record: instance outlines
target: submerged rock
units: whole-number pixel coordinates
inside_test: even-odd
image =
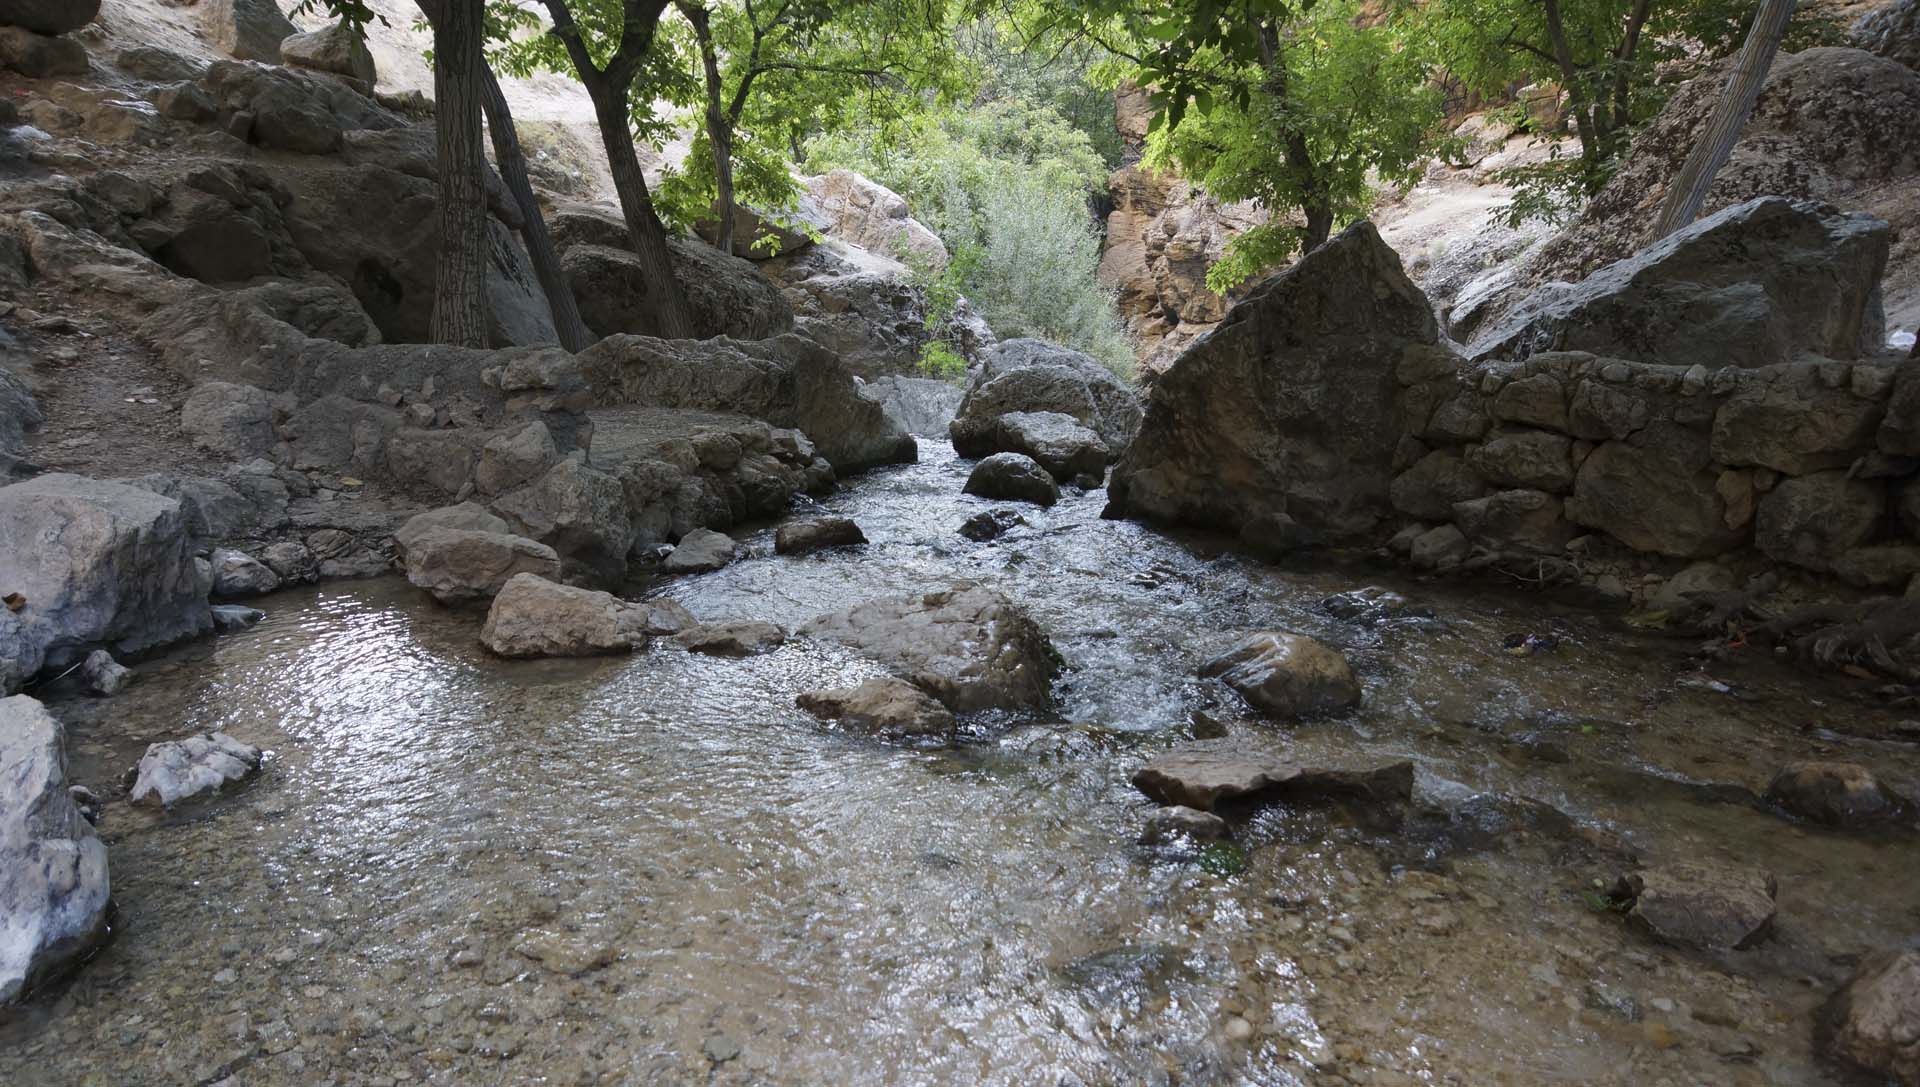
[[[608,593],[557,584],[533,573],[519,573],[508,580],[493,601],[479,639],[484,647],[499,656],[513,658],[589,656],[631,652],[646,645],[649,608],[628,604]]]
[[[1310,637],[1286,632],[1261,632],[1248,637],[1231,651],[1205,664],[1200,675],[1223,680],[1256,708],[1273,717],[1285,719],[1338,711],[1359,704],[1361,689],[1344,657],[1336,650]]]
[[[1017,527],[1027,523],[1019,513],[1011,509],[997,508],[979,512],[969,516],[959,529],[960,535],[977,542],[986,542],[996,539]]]
[[[718,570],[733,562],[737,556],[739,546],[733,538],[722,533],[706,529],[695,529],[682,537],[672,552],[662,564],[663,571],[676,574],[708,572]]]
[[[237,605],[215,605],[210,609],[216,631],[220,633],[232,633],[247,629],[255,625],[265,618],[266,613],[260,609]]]
[[[1632,903],[1628,918],[1663,941],[1704,950],[1725,950],[1751,947],[1767,936],[1775,913],[1776,880],[1773,874],[1762,869],[1711,863],[1685,862],[1646,868],[1620,877],[1614,897]]]
[[[181,740],[151,744],[133,771],[134,783],[128,799],[133,803],[169,807],[178,802],[208,792],[217,792],[228,784],[242,780],[258,770],[263,759],[260,749],[243,743],[222,732],[214,732]]]
[[[1164,805],[1179,805],[1209,813],[1222,804],[1258,801],[1304,801],[1344,799],[1375,805],[1402,805],[1412,797],[1413,764],[1403,761],[1363,770],[1304,768],[1262,756],[1210,751],[1177,751],[1155,757],[1133,775],[1133,784],[1150,798]]]
[[[1181,805],[1172,805],[1160,809],[1150,815],[1139,839],[1141,845],[1158,845],[1187,840],[1202,843],[1220,840],[1230,836],[1231,830],[1226,820],[1212,813]]]
[[[917,687],[900,679],[878,678],[868,680],[854,688],[808,691],[797,696],[795,705],[816,717],[837,722],[846,727],[886,737],[915,738],[952,736],[955,725],[953,714]]]
[[[992,499],[1030,502],[1045,507],[1053,506],[1059,499],[1059,489],[1052,475],[1031,458],[1022,453],[995,453],[983,459],[972,469],[964,488],[965,493]]]
[[[675,601],[667,599],[655,599],[635,603],[632,607],[644,610],[643,624],[645,633],[656,636],[676,634],[697,624],[695,618],[686,608]]]
[[[491,599],[513,577],[524,572],[550,579],[559,578],[561,566],[558,554],[550,547],[527,538],[506,533],[445,528],[410,533],[404,557],[407,581],[431,594],[439,602],[453,604]]]
[[[1400,593],[1378,586],[1367,586],[1324,598],[1320,603],[1321,609],[1336,618],[1370,625],[1401,620],[1424,620],[1435,618],[1431,607],[1416,604]]]
[[[37,700],[21,695],[0,699],[0,873],[0,919],[0,1007],[18,1001],[35,986],[51,979],[91,951],[105,935],[110,899],[107,849],[68,791],[62,727]]]
[[[823,517],[785,523],[776,530],[775,549],[778,554],[798,554],[827,548],[865,544],[869,541],[859,526],[850,519],[842,517]]]
[[[1799,761],[1787,764],[1773,779],[1765,792],[1765,799],[1792,814],[1816,822],[1839,827],[1849,827],[1873,824],[1900,818],[1908,807],[1904,799],[1886,788],[1868,768],[1851,763],[1824,761]]]
[[[1920,950],[1907,950],[1878,956],[1865,965],[1821,1012],[1824,1048],[1836,1058],[1907,1087],[1920,1086]]]
[[[675,639],[689,652],[718,656],[743,657],[765,654],[786,643],[787,634],[777,624],[760,621],[735,621],[692,625],[679,631]]]
[[[1051,682],[1060,660],[1046,635],[1021,607],[1003,595],[978,585],[958,585],[950,589],[919,595],[875,600],[812,620],[800,629],[804,635],[849,646],[891,668],[954,711],[1041,708],[1051,704]]]

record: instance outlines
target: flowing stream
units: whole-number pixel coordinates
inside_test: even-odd
[[[1846,688],[1751,660],[1697,670],[1677,644],[1515,590],[1410,581],[1364,566],[1278,569],[1188,538],[1098,518],[1105,492],[1071,496],[996,543],[973,544],[955,529],[986,502],[961,495],[967,464],[930,442],[921,464],[862,476],[823,505],[857,519],[874,542],[858,551],[775,558],[767,531],[749,536],[754,558],[659,588],[705,619],[764,618],[789,626],[874,596],[981,579],[1027,604],[1068,661],[1051,716],[972,719],[955,747],[917,750],[840,734],[793,708],[794,694],[878,673],[855,655],[802,641],[748,661],[691,656],[665,640],[630,658],[510,663],[489,658],[475,642],[481,614],[441,608],[396,578],[270,596],[264,624],[145,664],[138,685],[111,701],[63,701],[73,779],[118,800],[118,777],[149,742],[219,728],[270,750],[265,773],[232,793],[156,816],[111,803],[103,820],[119,913],[115,940],[70,982],[0,1029],[0,1082],[11,1085],[346,1084],[1190,1085],[1397,1084],[1839,1084],[1848,1080],[1812,1056],[1811,1013],[1866,954],[1920,935],[1920,834],[1846,835],[1790,822],[1751,801],[1785,760],[1823,756],[1865,762],[1904,788],[1920,778],[1920,726]],[[1134,767],[1198,731],[1307,764],[1417,763],[1416,812],[1396,825],[1341,810],[1268,808],[1227,848],[1167,853],[1134,844],[1150,805],[1128,783]],[[1775,936],[1757,949],[1712,957],[1661,946],[1628,926],[1591,893],[1630,856],[1758,863],[1780,877]],[[1345,647],[1367,690],[1357,713],[1290,727],[1261,722],[1195,670],[1238,632],[1279,626]],[[1318,601],[1364,583],[1392,585],[1434,610],[1439,621],[1367,625],[1331,618]],[[1557,638],[1558,649],[1520,657],[1502,643],[1526,632]]]

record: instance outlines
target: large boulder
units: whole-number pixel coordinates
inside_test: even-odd
[[[544,474],[520,488],[494,499],[493,510],[507,519],[518,534],[547,545],[571,564],[576,564],[596,577],[611,580],[623,573],[635,532],[623,482],[612,474],[591,467],[578,457],[559,461]]]
[[[40,34],[19,27],[0,25],[0,69],[10,70],[31,79],[46,79],[67,76],[84,76],[90,70],[86,48],[77,39]]]
[[[997,340],[992,331],[964,298],[957,300],[943,320],[938,320],[924,284],[907,265],[875,253],[833,242],[763,265],[771,279],[782,286],[793,306],[797,328],[840,356],[852,372],[866,378],[919,374],[929,345],[937,339],[970,364],[977,362]]]
[[[1920,950],[1907,950],[1880,955],[1867,962],[1820,1013],[1824,1048],[1836,1058],[1905,1087],[1920,1087]]]
[[[692,312],[694,338],[723,336],[756,341],[792,329],[794,314],[787,300],[749,261],[723,254],[697,241],[670,240],[675,274]],[[561,266],[588,327],[601,337],[621,333],[657,336],[663,331],[655,303],[650,300],[650,283],[638,257],[626,248],[606,245],[576,244],[565,250]]]
[[[1371,535],[1391,514],[1389,496],[1402,424],[1396,400],[1399,364],[1408,352],[1432,351],[1439,334],[1430,306],[1371,224],[1356,224],[1254,290],[1213,331],[1196,342],[1154,383],[1139,436],[1117,464],[1109,483],[1114,513],[1241,531],[1284,545]]]
[[[56,472],[0,488],[0,595],[20,595],[19,610],[0,611],[0,691],[13,691],[44,666],[61,667],[103,644],[117,654],[136,653],[211,630],[212,620],[207,601],[209,586],[196,568],[192,532],[180,501],[137,487]]]
[[[1727,551],[1741,542],[1745,533],[1728,525],[1726,501],[1720,490],[1707,436],[1663,421],[1645,427],[1624,440],[1604,442],[1585,458],[1576,476],[1572,497],[1565,503],[1565,515],[1572,522],[1601,530],[1635,549],[1682,558],[1706,557]]]
[[[513,577],[524,572],[552,579],[560,577],[561,561],[553,548],[520,536],[496,532],[440,528],[412,534],[404,552],[407,581],[429,593],[442,603],[458,603],[491,599]]]
[[[1098,434],[1063,413],[1051,412],[1010,412],[998,417],[997,441],[1003,450],[1029,456],[1060,482],[1081,481],[1096,484],[1103,480],[1110,450]]]
[[[1543,285],[1495,326],[1475,337],[1469,350],[1477,358],[1523,359],[1545,351],[1575,350],[1645,362],[1722,367],[1755,367],[1795,361],[1808,354],[1847,360],[1879,352],[1886,334],[1878,286],[1887,264],[1891,236],[1887,223],[1863,213],[1846,213],[1820,202],[1760,197],[1706,217],[1635,254],[1596,271],[1578,284]]]
[[[0,24],[16,26],[41,34],[52,35],[63,34],[83,27],[96,17],[100,8],[100,0],[0,0]]]
[[[641,336],[610,336],[577,356],[597,400],[604,405],[631,404],[745,415],[804,432],[837,472],[844,474],[876,465],[914,460],[917,450],[914,440],[887,416],[880,402],[865,393],[834,355],[805,337],[790,334],[756,342],[727,339],[670,341]]]
[[[201,24],[213,44],[237,59],[277,63],[281,61],[280,44],[288,37],[298,33],[297,29],[281,12],[277,0],[204,0],[199,9]]]
[[[938,271],[947,265],[950,256],[937,234],[911,217],[906,199],[853,170],[837,169],[806,180],[808,203],[803,210],[808,223],[826,235],[894,259]]]
[[[279,51],[284,62],[290,65],[352,77],[371,87],[377,80],[376,65],[363,37],[342,21],[317,30],[290,35],[281,41]]]
[[[961,388],[947,381],[937,379],[890,376],[869,381],[864,388],[879,398],[888,417],[907,433],[916,437],[946,438],[964,394]]]
[[[1288,632],[1261,632],[1243,639],[1234,649],[1204,665],[1201,675],[1219,678],[1262,712],[1283,720],[1347,709],[1359,703],[1362,691],[1342,653],[1312,638]]]
[[[1060,660],[1046,635],[1021,607],[999,593],[977,585],[962,585],[922,595],[879,599],[815,619],[800,629],[803,635],[847,645],[879,661],[956,712],[996,709],[1043,708],[1051,703],[1051,682]]]
[[[532,573],[520,573],[509,579],[493,601],[480,636],[481,644],[496,655],[509,658],[570,657],[617,654],[645,647],[648,639],[649,607],[629,604],[608,593],[557,584]]]
[[[1097,360],[1081,352],[1037,339],[1022,338],[998,342],[970,375],[967,388],[949,432],[957,451],[964,456],[977,457],[1010,450],[1003,442],[1001,417],[1009,413],[1061,413],[1096,433],[1113,455],[1125,451],[1141,428],[1142,411],[1138,396]]]
[[[990,499],[1029,502],[1045,507],[1053,506],[1060,498],[1059,487],[1052,475],[1032,458],[1020,453],[995,453],[983,459],[972,469],[964,486],[964,493]]]
[[[0,1006],[12,1004],[86,955],[107,933],[110,892],[107,849],[69,794],[62,727],[37,701],[22,694],[0,699],[0,870],[7,874],[0,882]]]

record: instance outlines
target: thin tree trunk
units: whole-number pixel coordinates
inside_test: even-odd
[[[485,293],[488,258],[487,215],[481,148],[481,93],[483,0],[448,0],[447,17],[434,26],[440,244],[437,258],[432,333],[436,342],[469,347],[487,347],[489,322]]]
[[[691,26],[701,55],[706,93],[705,123],[715,171],[717,226],[714,247],[723,252],[733,253],[735,221],[735,201],[732,165],[732,129],[723,106],[724,85],[711,32],[710,11],[695,3],[679,3],[678,8]]]
[[[1654,239],[1663,238],[1689,224],[1699,215],[1717,172],[1725,165],[1760,94],[1795,6],[1794,0],[1762,0],[1747,39],[1702,134],[1668,190],[1655,226]]]
[[[1291,127],[1284,135],[1284,162],[1296,185],[1306,225],[1298,231],[1303,255],[1323,245],[1330,234],[1333,216],[1324,181],[1312,157],[1311,148],[1303,132]],[[1260,29],[1263,66],[1265,70],[1264,88],[1283,110],[1289,95],[1289,76],[1277,26],[1267,22]]]
[[[524,153],[518,140],[510,109],[493,71],[482,59],[482,105],[500,176],[521,211],[524,222],[522,233],[532,267],[545,295],[560,344],[569,351],[578,353],[594,341],[579,312],[577,302],[562,272],[551,235],[527,173]],[[415,0],[422,13],[435,26],[446,17],[446,0]]]
[[[1580,73],[1572,54],[1558,0],[1544,0],[1546,24],[1555,63],[1560,72],[1577,136],[1580,140],[1582,160],[1589,188],[1596,184],[1599,166],[1606,154],[1606,138],[1600,122],[1599,111],[1590,100],[1580,80]]]

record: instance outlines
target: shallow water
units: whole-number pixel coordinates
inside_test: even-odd
[[[1815,755],[1866,760],[1903,787],[1920,777],[1920,731],[1850,688],[1790,675],[1764,660],[1713,666],[1732,693],[1701,687],[1682,647],[1491,587],[1406,583],[1364,567],[1282,570],[1099,516],[1104,492],[1074,496],[995,545],[972,544],[954,529],[984,502],[959,494],[967,466],[939,446],[919,465],[865,476],[823,505],[858,519],[874,543],[861,552],[775,558],[766,532],[750,537],[756,558],[660,588],[702,617],[801,621],[872,596],[982,579],[1028,604],[1068,661],[1055,715],[974,719],[956,748],[918,751],[843,736],[792,708],[795,693],[877,672],[842,650],[801,642],[746,662],[691,656],[664,642],[629,659],[507,663],[477,648],[478,613],[441,609],[396,579],[275,595],[260,627],[144,664],[139,685],[111,702],[61,701],[75,778],[118,800],[118,774],[152,741],[217,727],[271,751],[265,774],[233,794],[159,818],[112,803],[104,820],[119,911],[116,939],[70,983],[0,1030],[0,1083],[13,1084],[1054,1084],[1822,1084],[1846,1081],[1810,1056],[1810,1013],[1865,954],[1920,935],[1920,840],[1849,836],[1796,825],[1742,801],[1788,759]],[[1414,759],[1421,811],[1397,827],[1338,811],[1269,809],[1238,836],[1244,853],[1156,854],[1132,843],[1150,806],[1127,782],[1142,759],[1191,737],[1197,710],[1243,745],[1318,764]],[[1757,950],[1712,957],[1659,947],[1586,899],[1631,854],[1654,860],[1711,856],[1767,866],[1781,878],[1776,937]],[[1272,625],[1306,631],[1346,647],[1367,688],[1362,710],[1291,728],[1259,723],[1194,670],[1238,631]],[[1436,609],[1446,624],[1367,627],[1326,617],[1320,598],[1368,582],[1395,585]],[[1486,794],[1552,804],[1577,825],[1529,822]],[[1511,632],[1555,633],[1558,651],[1516,658],[1501,643]]]

